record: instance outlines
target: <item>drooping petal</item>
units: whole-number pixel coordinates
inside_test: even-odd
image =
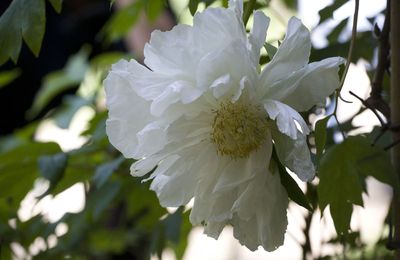
[[[235,204],[234,208],[236,212],[231,222],[234,230],[234,235],[242,245],[244,245],[254,252],[260,245],[267,251],[272,251],[283,244],[285,231],[287,226],[287,219],[286,212],[288,204],[288,197],[285,188],[280,184],[279,172],[271,172],[267,170],[258,173],[257,178],[250,183],[239,199]]]
[[[293,139],[297,139],[297,129],[296,122],[298,123],[301,129],[304,134],[309,134],[309,128],[304,120],[299,113],[290,107],[278,101],[274,100],[263,100],[264,108],[272,120],[276,120],[276,123],[279,130],[281,132]]]
[[[112,66],[112,69],[104,82],[106,94],[107,107],[109,111],[109,117],[106,123],[106,131],[110,141],[126,158],[139,158],[143,157],[142,151],[138,150],[138,140],[136,134],[144,128],[149,123],[155,119],[149,112],[150,105],[149,102],[138,96],[131,85],[127,73],[120,73],[121,71],[125,71],[129,63],[123,60]]]
[[[296,88],[282,101],[298,111],[306,111],[316,104],[320,104],[325,105],[326,97],[333,93],[339,86],[339,76],[338,74],[339,66],[344,63],[344,59],[340,57],[333,57],[321,61],[308,64],[302,78]],[[300,97],[308,97],[306,98],[298,98]]]
[[[283,164],[292,171],[303,181],[310,181],[314,178],[315,174],[315,168],[311,160],[310,151],[306,141],[306,137],[301,133],[297,131],[297,138],[294,140],[285,135],[280,132],[276,130],[272,132],[274,142],[278,157]]]
[[[267,30],[270,22],[270,18],[265,15],[262,11],[258,10],[254,12],[254,19],[253,26],[250,33],[249,38],[250,48],[251,58],[254,64],[258,69],[260,56],[260,51],[263,46],[265,42]]]
[[[235,11],[238,17],[242,17],[243,13],[243,0],[229,0],[229,8]]]
[[[260,76],[260,91],[263,95],[273,84],[286,78],[298,70],[305,66],[308,62],[311,46],[310,33],[298,18],[292,17],[289,21],[286,36],[273,58],[265,67]]]

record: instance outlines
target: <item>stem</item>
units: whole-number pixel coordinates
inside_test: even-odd
[[[344,73],[343,73],[339,87],[336,91],[336,99],[335,106],[333,114],[335,117],[339,127],[339,129],[341,129],[340,124],[336,117],[337,109],[339,101],[340,93],[344,84],[347,75],[351,62],[353,55],[357,33],[358,14],[359,12],[359,0],[355,0],[355,8],[353,18],[352,36],[351,39],[345,67]],[[342,130],[341,132],[344,138],[345,140],[345,136]]]
[[[399,50],[400,42],[400,0],[391,0],[391,16],[390,20],[391,24],[390,28],[391,38],[390,36],[391,44],[391,78],[390,82],[391,92],[390,104],[391,110],[391,124],[396,125],[400,124],[400,48]],[[394,233],[393,242],[397,245],[400,241],[400,194],[398,189],[394,189],[393,197],[394,229]],[[397,179],[400,177],[400,144],[391,148],[391,159]],[[393,131],[392,134],[393,141],[400,140],[400,131]],[[395,259],[400,259],[400,248],[396,246],[395,253]]]
[[[247,5],[244,11],[243,18],[244,27],[246,28],[246,26],[252,12],[253,12],[256,2],[256,0],[250,0]]]

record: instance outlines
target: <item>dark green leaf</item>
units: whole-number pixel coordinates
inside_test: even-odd
[[[319,13],[320,19],[319,24],[323,23],[327,19],[332,17],[334,11],[335,11],[338,9],[347,2],[349,1],[347,0],[335,0],[332,4],[320,10]]]
[[[317,153],[317,156],[320,157],[324,151],[327,137],[326,128],[327,130],[327,124],[329,120],[331,117],[331,115],[328,116],[316,122],[315,131],[315,141]]]
[[[192,15],[193,17],[196,12],[198,8],[199,0],[190,0],[189,3],[189,8],[190,12]]]
[[[329,34],[327,37],[328,41],[331,43],[337,42],[340,35],[343,31],[348,23],[349,19],[349,18],[342,20]]]
[[[180,233],[182,221],[182,214],[184,207],[179,207],[174,213],[169,215],[163,220],[163,224],[165,229],[165,236],[168,240],[173,242],[175,243],[179,243],[180,237]]]
[[[275,160],[275,161],[278,165],[281,183],[285,188],[287,192],[290,199],[295,202],[299,205],[310,211],[312,211],[312,207],[307,198],[296,182],[289,174],[286,170],[285,168],[279,161]]]
[[[39,55],[42,40],[44,35],[45,25],[45,4],[44,0],[14,0],[0,18],[0,65],[6,62],[10,57],[16,64],[20,52],[23,38],[33,53],[37,56]]]
[[[67,154],[63,153],[57,153],[59,154],[51,155],[44,155],[40,157],[38,162],[41,175],[45,178],[50,181],[51,186],[53,186],[62,178],[67,162],[68,159]]]
[[[338,234],[347,234],[350,224],[350,218],[352,211],[352,204],[363,206],[362,195],[364,182],[367,176],[372,176],[390,183],[391,170],[387,155],[385,157],[385,152],[379,148],[371,146],[367,138],[358,136],[348,138],[342,143],[334,146],[327,150],[320,162],[319,173],[320,182],[317,188],[319,199],[319,204],[322,211],[328,204],[330,206],[336,230]]]
[[[53,7],[56,11],[58,13],[60,13],[61,12],[63,0],[49,0],[49,1]]]
[[[103,211],[109,206],[112,201],[116,196],[122,185],[118,182],[108,182],[101,187],[102,188],[97,189],[90,194],[88,200],[88,207],[90,207],[93,211],[93,217],[94,219],[98,219]]]
[[[98,189],[102,187],[107,181],[112,174],[116,171],[124,160],[124,157],[120,157],[110,162],[101,165],[96,169],[96,173],[93,177],[93,181]]]

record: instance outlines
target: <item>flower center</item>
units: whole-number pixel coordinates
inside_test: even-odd
[[[262,111],[261,107],[249,104],[245,104],[238,102],[234,103],[228,102],[222,102],[220,106],[215,112],[214,110],[215,115],[212,127],[211,140],[217,147],[218,154],[227,155],[235,159],[248,157],[251,152],[257,149],[262,145],[266,138],[268,129],[267,126],[267,120]]]

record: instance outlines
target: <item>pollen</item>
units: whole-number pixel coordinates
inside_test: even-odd
[[[222,102],[217,110],[214,111],[215,115],[212,126],[211,140],[216,146],[218,154],[229,156],[234,159],[245,158],[249,156],[251,152],[261,147],[265,140],[268,134],[267,119],[260,106],[238,102],[235,103],[229,102]]]

